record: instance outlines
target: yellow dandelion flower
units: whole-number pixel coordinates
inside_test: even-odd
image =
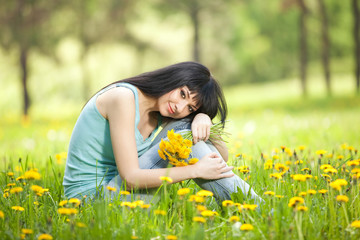
[[[16,185],[15,183],[9,183],[8,182],[7,187],[12,187]]]
[[[106,187],[109,191],[113,192],[116,192],[117,189],[115,187],[108,186]]]
[[[353,146],[349,146],[348,145],[347,150],[352,151],[356,150],[355,149]]]
[[[177,195],[181,196],[188,195],[186,194],[190,193],[190,189],[188,188],[182,188],[177,191]]]
[[[0,218],[4,219],[5,215],[3,211],[0,210]]]
[[[159,145],[160,150],[163,152],[165,151],[166,147],[166,141],[163,139],[161,139],[161,141]]]
[[[318,155],[322,156],[328,152],[325,150],[317,150],[315,153]]]
[[[284,198],[284,195],[275,195],[276,198]]]
[[[160,215],[165,216],[166,215],[166,211],[162,210],[154,210],[154,214],[156,215]]]
[[[132,208],[130,207],[132,207],[132,203],[130,202],[123,202],[119,205],[123,207],[125,206],[128,207]]]
[[[303,164],[303,160],[299,160],[295,161],[295,164],[298,165]]]
[[[139,208],[146,209],[150,208],[150,204],[144,204],[140,206],[141,207]]]
[[[204,197],[195,195],[191,195],[189,199],[190,203],[191,202],[201,203],[205,201]]]
[[[59,208],[58,211],[59,214],[64,215],[73,215],[78,213],[78,210],[74,208]]]
[[[166,160],[166,156],[165,156],[164,152],[159,149],[158,152],[158,153],[161,159],[162,158],[164,160]]]
[[[131,236],[131,239],[138,239],[138,237],[136,236]]]
[[[252,210],[252,211],[256,209],[258,205],[254,204],[243,204],[241,207],[241,209],[248,210]]]
[[[302,181],[303,182],[307,180],[305,179],[307,179],[305,175],[301,174],[295,174],[292,176],[293,180],[298,181]]]
[[[318,191],[319,193],[324,195],[325,194],[329,191],[325,189],[322,189]]]
[[[14,173],[13,172],[9,172],[8,171],[7,176],[12,177],[14,176]]]
[[[289,167],[285,166],[284,164],[278,163],[276,165],[275,163],[274,169],[275,169],[280,172],[284,172],[288,171]]]
[[[204,217],[211,217],[215,215],[216,213],[213,211],[209,210],[205,210],[201,212],[201,215]]]
[[[240,220],[241,219],[237,216],[231,216],[229,219],[230,222],[239,222]]]
[[[65,205],[68,203],[68,200],[63,200],[59,202],[59,206],[63,207]]]
[[[343,195],[339,195],[336,197],[336,201],[341,202],[345,202],[346,204],[349,200],[349,198],[347,196]]]
[[[339,155],[335,158],[338,160],[341,160],[345,157],[343,155]]]
[[[348,161],[347,164],[349,166],[358,166],[360,163],[356,160],[351,160],[353,161]]]
[[[179,161],[176,165],[177,167],[181,167],[186,166],[189,164],[184,161]]]
[[[324,164],[320,166],[321,171],[322,170],[327,169],[331,169],[334,167],[332,165],[328,164]]]
[[[199,212],[201,213],[203,211],[207,210],[206,206],[201,205],[197,205],[196,207]]]
[[[264,169],[266,170],[274,168],[273,167],[273,162],[271,160],[267,160],[264,164]]]
[[[40,236],[39,234],[38,240],[52,240],[53,238],[51,235],[47,234],[41,234]]]
[[[310,195],[315,195],[316,194],[316,190],[311,189],[306,192]]]
[[[336,174],[338,171],[337,170],[333,168],[328,168],[330,169],[324,169],[324,172],[327,173]]]
[[[120,191],[120,194],[123,195],[130,195],[130,192],[128,191]]]
[[[205,190],[201,190],[195,194],[198,196],[203,197],[213,196],[213,193],[211,191]]]
[[[308,208],[305,206],[299,206],[295,209],[298,211],[302,211],[303,212],[308,211]]]
[[[194,216],[192,220],[195,222],[204,223],[206,222],[206,219],[203,217],[196,216],[195,218]]]
[[[242,224],[240,228],[240,230],[245,231],[251,231],[255,228],[250,224]]]
[[[78,198],[71,198],[68,202],[75,205],[75,206],[79,206],[81,202]]]
[[[173,182],[172,178],[164,176],[160,176],[159,178],[160,180],[165,182],[172,183]]]
[[[312,171],[308,168],[304,168],[302,169],[301,170],[301,171],[308,172]]]
[[[360,173],[360,168],[355,168],[351,170],[351,173],[357,174]]]
[[[38,172],[33,169],[33,170],[26,171],[24,175],[25,178],[29,180],[40,180],[41,176]]]
[[[188,163],[190,164],[188,165],[192,165],[198,162],[200,160],[197,158],[191,158]]]
[[[331,176],[327,174],[321,174],[321,177],[327,178],[331,179]]]
[[[170,240],[177,240],[177,237],[174,235],[169,235],[165,237],[167,238],[165,239]]]
[[[282,174],[280,173],[274,173],[269,175],[271,179],[272,178],[277,179],[282,179]]]
[[[264,195],[274,196],[275,194],[275,192],[271,191],[267,191],[263,193],[265,194]]]
[[[287,153],[290,158],[293,154],[293,153],[290,148],[286,148],[285,147],[284,152]]]
[[[292,197],[289,201],[289,202],[288,206],[291,207],[295,207],[300,204],[303,204],[304,203],[304,199],[301,197]]]
[[[346,180],[344,179],[336,179],[336,180],[330,183],[330,187],[332,187],[332,188],[340,191],[342,186],[346,186],[348,184]]]
[[[19,193],[23,191],[23,188],[21,187],[15,187],[11,189],[10,192],[12,194],[14,194]]]
[[[39,206],[39,202],[38,201],[34,201],[36,202],[33,202],[33,204]]]
[[[351,227],[356,228],[360,228],[360,220],[356,220],[351,223]]]
[[[192,141],[187,139],[184,139],[183,142],[186,147],[191,148],[192,146]]]
[[[225,200],[222,202],[222,206],[224,207],[233,206],[234,204],[234,202],[230,200]]]
[[[307,192],[300,192],[299,195],[301,197],[303,197],[307,195]]]
[[[4,198],[7,198],[9,195],[8,191],[7,193],[6,191],[3,195]]]
[[[24,234],[32,234],[33,232],[33,230],[31,229],[21,229],[21,232]]]
[[[144,202],[143,200],[136,200],[138,201],[134,201],[133,204],[135,204],[137,206],[141,206],[145,203]]]
[[[301,145],[297,148],[301,151],[305,150],[306,146],[302,145]]]
[[[272,158],[274,160],[278,160],[280,157],[277,155],[273,155]]]
[[[24,208],[20,206],[13,206],[12,209],[16,211],[24,211]]]

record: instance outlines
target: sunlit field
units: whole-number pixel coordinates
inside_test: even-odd
[[[143,202],[136,199],[125,201],[124,196],[132,192],[124,192],[116,199],[66,199],[63,192],[62,182],[69,138],[82,104],[78,105],[78,110],[68,112],[64,109],[57,109],[57,115],[43,113],[30,119],[21,119],[11,114],[0,119],[0,156],[1,160],[0,191],[0,239],[192,239],[360,239],[360,152],[360,98],[354,96],[351,76],[338,76],[334,81],[332,98],[326,97],[321,79],[315,77],[310,81],[308,98],[302,99],[295,79],[260,85],[238,86],[225,90],[229,108],[229,119],[225,129],[232,135],[227,139],[230,155],[229,164],[235,167],[234,172],[249,183],[266,202],[261,205],[256,205],[241,193],[233,195],[233,200],[217,203],[210,192],[202,191],[191,180],[169,185],[166,180],[156,193],[153,202]]]

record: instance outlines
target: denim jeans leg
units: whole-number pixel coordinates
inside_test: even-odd
[[[230,200],[233,193],[238,194],[242,194],[244,200],[248,198],[248,197],[254,201],[258,205],[264,201],[264,200],[257,195],[254,190],[250,187],[248,183],[247,183],[238,176],[234,174],[234,176],[227,178],[223,178],[215,180],[195,179],[193,180],[203,189],[208,190],[214,193],[214,195],[219,202],[225,200]],[[220,154],[217,150],[211,143],[210,141],[205,142],[200,142],[195,145],[192,150],[193,157],[201,159],[205,155],[209,153],[214,152]]]

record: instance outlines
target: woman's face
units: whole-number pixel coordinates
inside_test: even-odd
[[[159,109],[160,114],[165,117],[169,117],[175,119],[180,119],[186,117],[197,110],[201,106],[196,106],[195,98],[196,94],[195,93],[191,93],[188,87],[185,86],[175,89],[168,93],[162,96],[158,99]]]

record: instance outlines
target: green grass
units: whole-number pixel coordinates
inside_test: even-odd
[[[76,208],[80,212],[70,216],[63,216],[58,211],[60,201],[65,199],[61,184],[64,171],[65,159],[56,160],[56,154],[66,151],[71,132],[82,104],[61,108],[58,102],[55,106],[37,105],[33,110],[35,114],[29,123],[20,120],[13,113],[2,117],[0,121],[0,155],[1,161],[0,186],[0,209],[4,214],[4,218],[0,218],[0,235],[2,239],[19,239],[23,228],[32,229],[34,233],[25,237],[29,239],[36,239],[43,233],[48,233],[56,239],[120,238],[129,240],[134,235],[141,239],[164,239],[171,234],[181,239],[360,239],[360,229],[350,227],[351,222],[360,219],[359,181],[352,178],[351,170],[355,168],[347,165],[348,161],[360,159],[359,154],[351,148],[360,149],[360,127],[358,123],[360,116],[360,98],[354,96],[352,76],[334,76],[333,98],[326,97],[321,79],[315,76],[309,80],[309,95],[307,99],[302,98],[295,79],[257,85],[238,86],[225,90],[229,108],[229,122],[226,130],[232,134],[228,141],[230,152],[230,164],[238,167],[246,165],[251,172],[246,173],[236,170],[236,174],[245,179],[266,202],[259,211],[239,211],[237,206],[223,207],[217,205],[212,197],[208,197],[202,205],[217,212],[219,216],[207,217],[205,223],[194,222],[193,217],[201,215],[197,209],[196,203],[188,201],[189,195],[182,199],[177,194],[177,189],[189,186],[192,195],[201,190],[189,180],[179,184],[163,185],[157,193],[162,199],[157,202],[153,202],[148,210],[139,207],[132,208],[121,206],[122,201],[97,200],[91,203],[84,202],[78,207],[67,205]],[[318,193],[304,196],[307,212],[297,212],[287,205],[290,199],[311,189],[317,190],[324,189],[329,191],[324,195]],[[330,176],[332,181],[345,178],[348,183],[340,192],[331,188],[320,165],[331,164],[338,172]],[[270,178],[270,174],[277,172],[274,168],[264,169],[264,164],[271,159],[275,168],[276,163],[288,164],[289,169],[280,180]],[[14,171],[15,179],[34,166],[41,175],[41,180],[26,180],[20,183],[6,174]],[[10,182],[23,188],[22,192],[4,197],[5,190]],[[292,180],[291,175],[300,174],[311,174],[312,178],[303,182]],[[35,184],[50,190],[39,197],[30,189]],[[240,230],[240,223],[253,224],[254,230],[248,232]],[[350,200],[346,203],[336,202],[336,195],[346,195]],[[263,194],[267,191],[272,191],[284,198],[269,197]],[[239,223],[233,223],[228,220],[232,216],[239,216]],[[14,211],[11,206],[22,206],[25,210],[21,212]],[[165,215],[154,214],[157,209],[165,210]],[[316,153],[317,150],[327,150],[323,157]],[[233,200],[242,204],[241,196],[237,195]],[[300,151],[299,146],[305,146],[305,150]],[[305,172],[304,168],[309,168],[312,172]],[[20,165],[24,172],[18,171]]]

